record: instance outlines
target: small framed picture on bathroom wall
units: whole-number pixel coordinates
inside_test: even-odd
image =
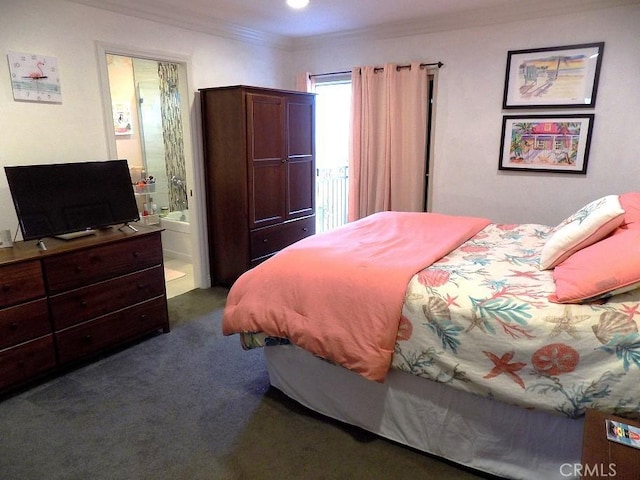
[[[125,104],[114,104],[112,108],[114,121],[114,127],[115,135],[129,135],[132,133],[131,114],[131,110],[129,106]]]

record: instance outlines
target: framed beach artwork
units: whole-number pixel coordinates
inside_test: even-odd
[[[508,51],[503,102],[503,109],[532,108],[595,108],[598,83],[604,48],[604,42],[596,43],[512,51]]]
[[[594,114],[569,114],[565,115],[549,115],[505,116],[503,119],[499,166],[499,170],[508,170],[561,173],[586,174],[588,157],[594,118]]]
[[[53,57],[35,54],[12,52],[7,53],[8,61],[14,100],[55,103],[61,103],[61,98],[60,82],[58,70],[57,59]]]

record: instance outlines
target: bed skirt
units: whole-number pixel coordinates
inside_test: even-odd
[[[281,345],[264,347],[267,368],[271,385],[310,409],[340,421],[357,426],[391,440],[477,470],[510,479],[538,480],[542,478],[550,480],[579,479],[574,473],[581,457],[583,419],[572,419],[529,410],[484,398],[396,370],[390,372],[385,383],[373,382],[343,368],[331,364],[293,345]]]

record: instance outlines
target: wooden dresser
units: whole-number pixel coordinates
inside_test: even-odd
[[[212,284],[229,286],[244,272],[268,258],[284,247],[315,233],[315,94],[242,86],[200,89],[202,107],[210,266]]]
[[[15,243],[12,248],[0,249],[0,394],[34,381],[42,376],[59,371],[78,362],[157,330],[170,331],[165,289],[161,237],[161,229],[136,225],[138,233],[126,228],[121,231],[116,228],[100,231],[93,235],[68,241],[53,239],[45,240],[47,250],[40,250],[34,241]]]

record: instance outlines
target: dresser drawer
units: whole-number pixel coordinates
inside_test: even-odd
[[[157,265],[162,264],[162,247],[160,239],[160,232],[156,234],[132,239],[52,257],[44,259],[45,272],[50,293],[58,293],[62,291],[83,286]]]
[[[48,312],[46,299],[44,298],[38,300],[12,307],[0,310],[0,350],[51,333],[51,326]]]
[[[29,300],[44,296],[45,291],[41,266],[40,261],[31,261],[7,265],[0,267],[0,308],[20,303]]]
[[[311,216],[302,219],[268,227],[258,229],[250,231],[250,237],[251,259],[254,260],[261,257],[273,254],[291,244],[315,233],[315,216]]]
[[[164,294],[165,290],[163,267],[159,265],[145,270],[101,282],[50,297],[51,316],[55,330],[63,329],[88,320]]]
[[[15,386],[56,367],[56,359],[53,341],[53,337],[51,334],[6,350],[0,351],[0,390]]]
[[[165,297],[163,296],[104,316],[56,333],[60,364],[64,364],[93,355],[101,351],[160,329],[168,329],[168,316]]]

